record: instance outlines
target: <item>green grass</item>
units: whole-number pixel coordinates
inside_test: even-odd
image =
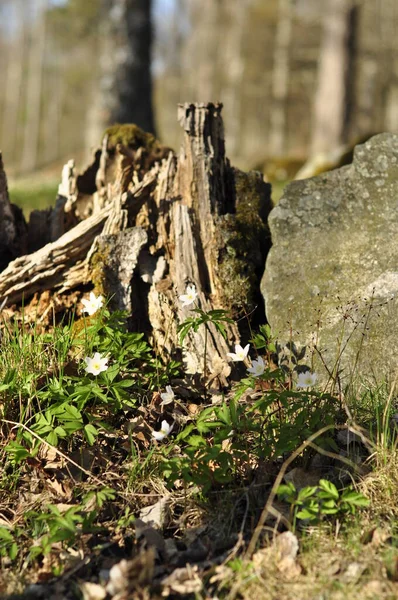
[[[163,499],[167,504],[163,527],[143,537],[158,548],[157,564],[171,575],[173,553],[193,564],[198,561],[198,576],[192,567],[182,597],[205,600],[209,598],[275,600],[340,600],[389,600],[396,597],[398,583],[398,455],[396,439],[390,425],[394,394],[384,385],[364,389],[348,398],[335,396],[317,388],[296,388],[297,376],[304,369],[302,352],[291,344],[291,359],[272,369],[268,362],[276,347],[268,326],[261,327],[251,342],[250,356],[263,356],[266,366],[259,377],[247,375],[217,398],[198,381],[194,387],[178,363],[161,364],[142,335],[128,332],[126,315],[102,307],[90,316],[81,315],[81,303],[59,322],[45,325],[29,306],[3,323],[0,353],[0,594],[21,593],[29,584],[67,575],[64,592],[70,598],[82,598],[78,588],[82,581],[100,582],[99,573],[125,558],[137,555],[143,562],[138,579],[148,598],[155,597],[163,583],[153,583],[153,567],[133,523],[143,509]],[[357,463],[357,455],[336,445],[336,426],[343,430],[347,423],[346,401],[355,411],[356,427],[363,425],[372,434]],[[300,552],[296,559],[285,561],[272,542],[278,536],[277,517],[298,536]],[[306,473],[313,483],[304,482],[294,503],[277,494],[278,480],[293,468]],[[274,495],[274,512],[268,513],[250,557],[245,555],[269,495]],[[225,314],[193,312],[196,318],[179,327],[183,336],[189,328],[206,327],[207,319],[225,319]],[[312,461],[317,454],[310,439],[335,462],[330,471],[316,471]],[[93,376],[85,359],[97,352],[108,359],[107,369]],[[163,421],[174,424],[171,433],[158,442],[152,434],[161,430]],[[166,385],[172,385],[176,398],[161,404]],[[358,505],[339,501],[351,486]],[[73,572],[73,556],[86,557],[78,571]],[[323,478],[334,480],[335,486],[316,487]],[[315,504],[307,504],[311,495],[317,494]],[[160,509],[153,508],[154,519],[160,518]],[[168,559],[163,548],[164,539],[168,541]],[[307,521],[299,514],[307,509]]]
[[[42,209],[54,206],[58,189],[59,181],[52,180],[44,181],[18,180],[9,182],[9,189],[10,201],[23,209],[25,216],[28,217],[30,212],[35,209]]]

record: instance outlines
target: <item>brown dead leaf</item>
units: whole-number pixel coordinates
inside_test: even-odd
[[[386,587],[384,581],[375,580],[371,580],[364,585],[361,591],[361,594],[365,600],[373,600],[384,597],[386,591]]]
[[[295,559],[297,555],[299,547],[299,543],[297,538],[291,531],[287,531],[278,535],[275,539],[273,545],[275,550],[281,558],[287,557]]]
[[[364,544],[370,544],[376,548],[383,544],[391,538],[391,534],[388,530],[378,527],[374,527],[367,531],[362,535],[361,542]]]
[[[145,523],[157,529],[163,529],[167,515],[167,508],[169,501],[169,497],[165,496],[152,505],[142,508],[140,512],[140,519]]]
[[[301,567],[292,557],[286,556],[277,563],[277,567],[280,573],[284,575],[285,578],[290,580],[296,578],[300,575],[302,571]]]
[[[128,594],[133,592],[148,584],[152,581],[155,561],[155,552],[152,547],[147,550],[142,552],[132,560],[123,560],[113,566],[110,570],[109,577],[109,581],[106,587],[106,592],[112,596],[124,593]]]
[[[324,574],[330,577],[331,577],[337,574],[341,571],[341,564],[340,562],[337,558],[336,560],[332,560],[325,568]]]
[[[227,580],[232,578],[233,574],[233,570],[229,567],[225,565],[219,565],[215,567],[214,571],[214,575],[212,575],[209,581],[210,584],[214,584],[218,582],[227,581]]]
[[[340,578],[344,583],[355,583],[359,580],[366,568],[366,565],[362,564],[358,562],[353,562],[348,565],[346,569],[343,573]]]
[[[195,416],[199,412],[199,408],[200,408],[197,404],[189,403],[187,407],[188,414],[191,416]]]
[[[46,487],[50,490],[52,494],[67,501],[71,500],[73,494],[73,490],[71,486],[68,481],[59,482],[55,479],[46,479],[45,482]]]
[[[154,548],[160,552],[164,554],[166,548],[164,539],[161,534],[152,527],[139,518],[136,518],[134,522],[137,540],[143,537],[146,543],[149,548]]]
[[[277,561],[276,565],[279,571],[288,579],[293,579],[301,574],[301,566],[296,561],[299,545],[297,537],[290,531],[286,531],[277,536],[274,541],[273,546],[277,556]]]
[[[203,589],[203,584],[198,572],[198,567],[196,566],[187,565],[186,567],[176,569],[169,575],[160,582],[163,587],[162,596],[167,597],[174,593],[184,596],[187,596],[191,594],[197,594]]]
[[[90,582],[84,582],[79,585],[81,591],[83,595],[83,600],[102,600],[108,595],[104,587],[98,584]]]

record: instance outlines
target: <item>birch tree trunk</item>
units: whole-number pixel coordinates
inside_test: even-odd
[[[247,21],[247,15],[250,8],[251,0],[230,0],[227,4],[225,10],[225,18],[231,23],[227,31],[227,35],[222,46],[222,50],[225,63],[225,70],[226,80],[222,88],[222,96],[224,105],[228,107],[228,111],[231,116],[228,129],[227,139],[231,157],[236,157],[239,153],[239,149],[241,145],[241,124],[243,116],[241,110],[243,98],[242,89],[244,74],[245,63],[244,48],[244,43]]]
[[[16,159],[17,137],[17,124],[21,98],[25,43],[25,21],[24,0],[14,0],[12,7],[15,12],[15,21],[17,28],[13,42],[10,46],[8,55],[6,80],[5,87],[5,96],[2,129],[2,139],[6,149],[9,163],[13,163]]]
[[[290,48],[291,44],[293,8],[291,0],[279,0],[278,5],[278,17],[274,49],[274,62],[272,76],[272,91],[273,101],[271,114],[269,144],[271,156],[280,157],[284,155],[286,151],[287,119],[287,106],[289,87]]]
[[[323,23],[323,29],[318,68],[318,84],[315,98],[311,148],[312,154],[326,153],[340,146],[344,141],[344,127],[345,123],[347,70],[349,62],[349,47],[348,42],[350,18],[351,0],[329,0],[326,5]]]
[[[36,22],[33,32],[33,36],[28,65],[28,77],[26,97],[26,117],[24,129],[24,137],[22,158],[20,167],[22,171],[28,172],[33,170],[37,166],[41,110],[42,88],[42,80],[43,64],[45,45],[45,14],[47,6],[47,0],[37,0],[35,5],[36,11]]]

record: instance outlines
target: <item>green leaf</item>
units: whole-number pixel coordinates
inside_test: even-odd
[[[134,386],[136,383],[136,381],[132,379],[124,379],[126,380],[122,380],[116,383],[115,386],[119,388],[128,388]]]
[[[89,445],[93,445],[97,436],[98,436],[98,430],[91,424],[86,424],[83,431]]]
[[[297,497],[299,501],[303,501],[303,500],[307,499],[315,494],[317,490],[317,486],[306,486],[299,491]]]
[[[195,447],[206,446],[206,441],[202,436],[198,435],[191,435],[187,440],[187,442],[190,446]]]
[[[277,495],[282,497],[286,499],[290,502],[292,498],[296,495],[296,489],[293,483],[289,482],[288,484],[281,484],[278,488],[276,492]]]
[[[318,518],[318,516],[317,512],[310,510],[306,508],[302,508],[304,509],[299,510],[296,515],[298,519],[314,520]]]
[[[82,421],[82,416],[80,411],[75,407],[69,404],[65,404],[65,411],[63,417],[64,422],[66,419]]]
[[[8,553],[10,559],[14,561],[18,554],[18,546],[16,542],[13,542],[10,547]]]
[[[362,507],[366,507],[370,505],[370,500],[368,499],[360,493],[350,489],[345,491],[344,491],[341,497],[341,501],[352,505]]]
[[[4,447],[6,452],[11,455],[13,461],[17,464],[27,458],[31,455],[29,451],[23,446],[14,441],[12,441]]]
[[[12,534],[7,527],[0,526],[0,540],[1,540],[5,542],[13,542],[14,540],[14,538]]]
[[[54,430],[48,434],[46,439],[48,443],[52,445],[53,446],[57,446],[58,442],[58,437]]]
[[[104,374],[105,378],[111,383],[112,383],[118,374],[120,369],[119,365],[116,363],[108,368]]]
[[[336,500],[340,499],[339,498],[339,493],[335,485],[329,481],[322,478],[319,482],[319,488],[325,492],[330,496]]]

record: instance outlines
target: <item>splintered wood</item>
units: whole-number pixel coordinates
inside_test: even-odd
[[[189,316],[192,306],[183,307],[178,297],[185,293],[187,285],[195,285],[198,294],[197,303],[203,310],[230,309],[225,300],[225,281],[219,274],[220,256],[227,251],[219,230],[223,217],[234,223],[237,204],[243,201],[235,188],[236,170],[231,167],[225,156],[221,105],[207,104],[184,104],[179,106],[178,119],[185,133],[180,155],[156,145],[157,158],[151,159],[150,148],[135,148],[125,137],[111,147],[106,136],[91,165],[80,175],[76,176],[73,160],[65,166],[55,208],[48,211],[36,211],[16,251],[15,217],[6,192],[5,174],[0,163],[0,229],[7,232],[8,255],[3,252],[3,269],[0,273],[0,303],[6,299],[8,306],[28,303],[34,294],[49,292],[55,297],[62,293],[86,292],[91,287],[110,298],[110,307],[127,310],[133,327],[149,334],[158,353],[164,358],[179,356],[177,326]],[[185,338],[182,355],[187,373],[203,373],[205,351],[207,367],[206,380],[215,380],[224,385],[231,369],[225,357],[233,344],[239,342],[239,333],[235,324],[226,324],[226,339],[212,326],[208,327],[206,344],[204,327]],[[261,203],[269,212],[270,204],[262,179]],[[25,255],[22,249],[29,246],[34,252]],[[143,174],[143,162],[151,167]]]

